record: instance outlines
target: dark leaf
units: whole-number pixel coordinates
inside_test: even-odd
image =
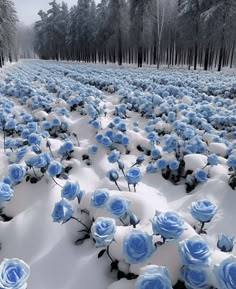
[[[31,176],[28,175],[26,178],[26,182],[28,182],[30,180]]]
[[[124,272],[120,271],[118,271],[117,274],[117,279],[119,280],[126,277],[126,274]]]
[[[111,272],[115,270],[118,270],[118,261],[113,261],[111,264],[111,271],[110,269]]]
[[[39,180],[35,177],[31,177],[30,182],[32,184],[36,184]]]
[[[98,255],[98,258],[101,258],[104,254],[106,251],[106,249],[104,249],[100,251]]]

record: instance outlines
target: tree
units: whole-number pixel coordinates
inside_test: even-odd
[[[16,56],[15,49],[16,24],[18,20],[17,18],[16,11],[14,7],[14,3],[10,0],[0,0],[0,66],[1,68],[4,64],[6,59],[7,59],[11,62],[14,55]]]

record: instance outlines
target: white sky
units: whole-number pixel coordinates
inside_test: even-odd
[[[37,15],[40,10],[41,9],[45,11],[47,11],[49,7],[48,3],[52,1],[50,0],[13,0],[14,3],[17,11],[18,17],[20,21],[27,25],[31,24],[38,20],[39,20],[39,16]],[[64,0],[68,5],[70,7],[76,4],[78,0]],[[59,0],[56,2],[60,3],[63,1]],[[96,0],[97,4],[100,0]]]

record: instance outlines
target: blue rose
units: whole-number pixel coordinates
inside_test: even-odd
[[[92,236],[96,242],[96,247],[105,247],[109,246],[114,239],[114,237],[116,230],[116,224],[114,219],[101,217],[94,222],[91,228],[91,232]]]
[[[118,196],[115,196],[111,197],[107,204],[107,209],[110,214],[114,217],[117,218],[121,218],[125,216],[125,215],[128,211],[130,207],[131,203],[131,202],[123,197]]]
[[[24,177],[26,173],[26,171],[24,167],[16,164],[14,164],[9,166],[8,174],[12,182],[15,183],[21,182]]]
[[[120,152],[116,150],[114,150],[109,154],[108,159],[109,163],[114,163],[118,161],[120,157]]]
[[[232,168],[236,168],[236,155],[230,155],[227,161],[227,163],[228,167]]]
[[[61,124],[61,122],[59,118],[54,118],[52,121],[52,125],[53,127],[58,126],[62,125]]]
[[[91,206],[95,208],[103,208],[106,204],[109,198],[109,193],[105,191],[101,190],[97,190],[93,192],[91,196]]]
[[[203,170],[200,169],[196,171],[194,177],[195,175],[196,180],[200,183],[206,182],[208,178],[207,173]]]
[[[30,269],[28,265],[23,261],[19,259],[13,258],[15,259],[4,259],[2,263],[0,265],[0,288],[7,289],[7,288],[12,289],[23,289],[27,287],[27,280],[30,274]]]
[[[10,119],[6,122],[5,127],[6,130],[11,130],[15,129],[17,122],[15,119]]]
[[[128,233],[125,237],[123,241],[123,254],[129,264],[137,264],[143,262],[144,262],[149,259],[154,252],[155,250],[155,245],[154,247],[152,236],[148,235],[146,232],[138,230],[132,230],[132,231]]]
[[[178,170],[180,164],[179,161],[175,160],[173,160],[169,162],[169,166],[170,170],[174,171],[177,170]]]
[[[91,146],[90,148],[89,146],[88,153],[95,155],[97,153],[98,149],[98,147],[96,146]]]
[[[207,200],[201,200],[203,201],[192,202],[190,210],[190,212],[193,218],[203,223],[205,223],[210,222],[214,215],[216,214],[218,207],[214,205],[214,204]]]
[[[80,191],[80,187],[78,183],[67,182],[62,189],[61,193],[61,197],[66,199],[70,201],[73,200],[78,196]]]
[[[110,181],[115,182],[118,180],[119,176],[118,172],[114,169],[111,169],[111,170],[107,172],[106,176],[108,177]]]
[[[28,141],[30,145],[40,145],[41,139],[41,138],[38,134],[34,133],[31,133],[28,138]]]
[[[57,222],[59,223],[63,222],[64,223],[68,221],[73,215],[73,209],[69,202],[67,200],[63,199],[62,200],[56,203],[52,214],[53,222]]]
[[[74,146],[72,142],[70,141],[66,141],[59,149],[58,153],[61,155],[64,155],[70,153],[74,150]]]
[[[217,155],[215,154],[210,154],[209,156],[208,154],[207,160],[208,164],[212,166],[215,166],[219,164],[220,162]]]
[[[181,278],[184,282],[187,289],[208,289],[209,287],[208,281],[208,277],[206,273],[200,269],[192,268],[184,266],[181,270],[181,273],[180,271]]]
[[[48,167],[48,171],[47,169],[48,174],[50,177],[54,177],[61,174],[63,170],[63,169],[62,165],[58,162],[57,161],[53,161],[53,163],[52,161]]]
[[[217,279],[219,286],[220,289],[235,289],[236,287],[236,258],[232,256],[230,257],[229,257],[220,263],[220,265],[216,265],[214,268],[214,273]]]
[[[161,157],[161,154],[159,150],[157,149],[153,149],[151,152],[151,158],[154,160],[156,160]]]
[[[158,161],[157,159],[156,165],[159,170],[163,170],[167,168],[168,164],[167,160],[163,159],[159,159]]]
[[[121,140],[122,146],[123,144],[126,148],[130,143],[130,140],[128,136],[123,136]]]
[[[234,237],[231,237],[225,234],[221,234],[219,237],[217,244],[217,247],[223,252],[232,252],[234,245]]]
[[[50,162],[51,158],[49,154],[47,153],[41,153],[41,154],[34,156],[28,160],[26,162],[27,165],[31,167],[40,168],[44,168],[48,166]]]
[[[52,128],[52,126],[51,122],[47,121],[46,121],[44,122],[43,122],[42,126],[44,130],[48,130]]]
[[[191,238],[180,242],[179,245],[179,254],[183,264],[186,265],[193,267],[202,267],[209,266],[210,262],[210,258],[209,258],[212,252],[211,251],[209,247],[207,242],[199,236],[195,236]]]
[[[152,142],[154,142],[158,140],[159,138],[156,132],[150,132],[147,137],[148,140]]]
[[[0,202],[6,201],[10,201],[12,199],[13,195],[13,191],[9,185],[10,184],[7,184],[3,182],[1,182],[0,185]]]
[[[160,266],[152,266],[152,268],[146,269],[137,279],[135,285],[135,289],[172,289],[169,273],[166,267]]]
[[[139,183],[137,182],[141,182],[140,181],[142,177],[142,176],[141,172],[139,168],[130,168],[126,173],[126,179],[128,183],[128,184],[132,184],[135,185]]]
[[[112,142],[109,137],[103,136],[101,140],[101,143],[103,146],[108,148],[109,147],[112,145]]]
[[[179,237],[183,233],[184,229],[184,221],[181,217],[176,214],[172,212],[168,212],[164,213],[156,212],[156,214],[152,220],[151,219],[153,232],[156,235],[161,235],[162,238],[167,239],[175,239]]]

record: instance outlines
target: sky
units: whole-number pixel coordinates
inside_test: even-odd
[[[38,12],[42,9],[42,10],[47,11],[49,7],[48,3],[52,1],[50,0],[13,0],[14,3],[17,11],[19,20],[24,23],[24,24],[29,25],[33,23],[38,20],[39,20]],[[78,2],[76,1],[78,0],[64,0],[68,5],[70,7]],[[58,3],[59,3],[63,2],[59,0]],[[98,0],[95,2],[99,2]]]

